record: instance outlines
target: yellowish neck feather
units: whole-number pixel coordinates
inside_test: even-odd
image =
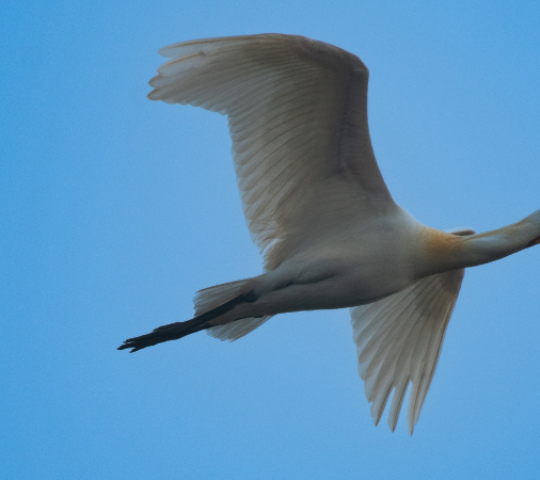
[[[526,220],[498,229],[475,235],[463,236],[458,236],[427,227],[422,230],[420,237],[422,243],[425,260],[424,270],[430,274],[461,268],[469,267],[487,263],[499,259],[536,244],[540,243],[540,239],[536,238],[538,226]]]

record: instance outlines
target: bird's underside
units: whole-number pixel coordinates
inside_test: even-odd
[[[264,275],[200,290],[195,297],[195,316],[191,320],[164,325],[145,335],[128,339],[120,348],[134,351],[201,331],[223,340],[236,340],[255,329],[276,314],[295,311],[349,307],[358,358],[358,368],[374,420],[378,423],[390,397],[388,424],[394,430],[406,391],[410,388],[407,416],[408,431],[413,431],[435,370],[445,331],[462,284],[464,268],[492,261],[538,243],[540,236],[540,211],[516,224],[477,236],[469,228],[447,233],[425,227],[395,204],[380,173],[371,144],[367,119],[368,70],[358,57],[336,47],[299,36],[268,34],[198,40],[171,45],[159,52],[170,60],[159,67],[157,76],[152,79],[149,99],[196,106],[226,115],[233,144],[233,158],[245,217],[252,239],[264,256]]]

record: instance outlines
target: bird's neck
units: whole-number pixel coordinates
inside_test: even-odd
[[[517,223],[498,229],[479,234],[462,237],[429,228],[425,232],[425,242],[428,264],[425,269],[434,273],[480,265],[500,259],[524,249],[540,243],[540,226],[536,223],[530,222],[527,218]]]

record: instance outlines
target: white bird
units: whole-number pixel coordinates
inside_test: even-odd
[[[394,202],[379,171],[370,140],[367,117],[368,69],[358,57],[334,46],[298,36],[267,34],[260,35],[205,39],[175,44],[159,50],[163,56],[172,58],[158,69],[159,74],[151,80],[149,99],[198,106],[227,116],[233,145],[235,167],[245,216],[253,240],[264,256],[264,274],[205,289],[195,294],[195,318],[159,327],[151,333],[126,340],[119,349],[137,350],[204,330],[214,337],[233,341],[247,334],[278,313],[350,307],[359,371],[376,425],[379,421],[392,391],[393,395],[388,417],[389,426],[394,431],[407,388],[411,383],[406,425],[412,435],[437,364],[446,327],[457,299],[466,267],[488,263],[540,243],[540,210],[510,226],[477,235],[470,229],[446,233],[423,225]]]

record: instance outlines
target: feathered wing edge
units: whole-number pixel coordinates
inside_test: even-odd
[[[377,426],[391,393],[394,392],[388,415],[388,423],[391,430],[395,429],[406,392],[411,383],[411,388],[407,412],[407,428],[411,435],[417,422],[437,364],[446,329],[458,296],[464,275],[464,270],[456,270],[426,277],[405,290],[372,304],[355,307],[350,310],[354,341],[357,347],[359,376],[364,380],[366,397],[371,404],[371,414]]]

